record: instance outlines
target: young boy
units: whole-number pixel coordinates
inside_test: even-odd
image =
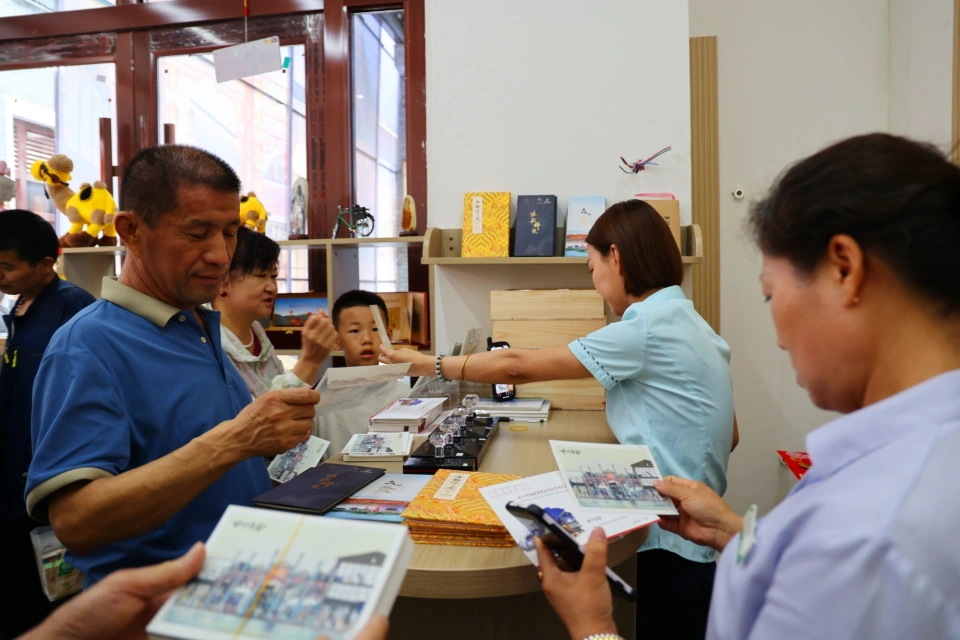
[[[0,607],[0,637],[15,637],[41,621],[52,608],[42,591],[29,534],[38,524],[27,516],[24,498],[26,473],[32,457],[31,432],[32,389],[43,354],[54,333],[79,311],[95,301],[89,293],[59,278],[54,270],[59,248],[57,236],[52,226],[38,215],[24,210],[0,211],[0,291],[6,296],[19,296],[9,314],[3,316],[8,334],[0,367],[0,490],[0,547],[4,554],[6,572],[12,584],[18,585],[20,598],[16,607]]]
[[[380,346],[382,342],[370,306],[377,305],[381,311],[383,322],[387,322],[387,308],[383,299],[374,293],[360,290],[345,292],[335,301],[332,311],[332,321],[338,336],[338,348],[342,350],[347,366],[372,366],[378,364]],[[323,415],[318,421],[320,433],[314,434],[331,442],[325,458],[343,450],[352,435],[367,432],[369,428],[369,418],[395,400],[406,395],[411,388],[399,380],[371,394],[360,406]]]

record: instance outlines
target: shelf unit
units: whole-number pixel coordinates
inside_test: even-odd
[[[462,229],[450,229],[428,228],[425,235],[423,264],[429,265],[586,265],[587,257],[565,257],[561,256],[543,257],[499,257],[495,258],[461,257],[462,245]],[[699,225],[691,224],[681,228],[681,251],[683,264],[702,264],[704,260],[702,234]],[[557,246],[563,246],[563,230],[558,230]]]
[[[556,288],[556,276],[558,266],[566,281],[568,273],[571,281],[570,287],[573,281],[589,281],[589,277],[577,275],[579,271],[586,275],[586,257],[565,257],[561,256],[539,257],[462,258],[462,228],[441,228],[431,227],[425,231],[422,263],[429,267],[429,288],[431,296],[436,289],[437,273],[438,268],[471,269],[478,266],[491,268],[491,272],[503,271],[502,267],[507,266],[517,267],[527,283],[523,288]],[[681,256],[685,267],[704,263],[702,231],[698,224],[681,226]],[[435,307],[431,302],[430,312],[431,335],[435,345],[437,322]],[[563,247],[565,243],[565,229],[557,228],[555,247]],[[545,280],[540,276],[546,276],[553,284],[545,287],[541,284]],[[693,274],[686,269],[685,280],[692,280]],[[585,283],[579,286],[585,287],[590,286]]]
[[[326,293],[331,304],[338,296],[347,291],[359,288],[359,248],[369,246],[406,248],[416,255],[415,259],[410,260],[410,274],[411,290],[425,290],[426,286],[414,287],[417,274],[413,274],[413,268],[419,265],[426,236],[404,236],[384,238],[353,238],[290,240],[278,242],[284,252],[304,250],[322,252],[326,267]],[[126,252],[126,246],[111,247],[63,248],[61,258],[61,268],[67,280],[85,289],[97,298],[101,295],[102,278],[117,276],[117,258]],[[277,349],[279,355],[297,355],[300,350],[290,349]],[[430,331],[431,345],[435,337],[435,326],[431,324]],[[428,292],[428,300],[431,306],[434,298],[432,288]],[[427,281],[425,272],[419,278],[425,285]],[[336,351],[333,356],[343,355]],[[431,307],[431,320],[434,315]]]

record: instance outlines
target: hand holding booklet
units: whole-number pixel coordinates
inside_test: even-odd
[[[264,510],[230,505],[208,540],[204,565],[196,579],[174,592],[147,627],[149,637],[181,640],[223,640],[273,638],[280,640],[312,640],[324,634],[334,640],[347,640],[366,624],[374,613],[389,614],[398,594],[414,547],[405,527]]]
[[[551,472],[543,474],[487,487],[480,487],[479,492],[498,516],[520,548],[534,565],[539,564],[533,538],[543,535],[544,531],[538,527],[530,528],[507,510],[506,504],[512,502],[525,506],[536,504],[557,521],[578,544],[585,545],[592,530],[599,527],[603,528],[609,540],[660,521],[659,516],[652,514],[627,512],[623,510],[599,512],[584,511],[572,497],[560,472]]]

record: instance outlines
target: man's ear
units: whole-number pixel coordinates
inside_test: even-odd
[[[48,256],[43,258],[38,264],[42,268],[45,273],[53,272],[56,263],[56,259]]]
[[[128,247],[139,247],[141,243],[140,238],[142,231],[143,221],[136,215],[132,213],[124,211],[117,211],[114,220],[114,225],[118,235],[121,239],[124,245]]]

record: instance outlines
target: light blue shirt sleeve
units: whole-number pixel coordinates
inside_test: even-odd
[[[623,380],[638,376],[644,366],[647,344],[647,324],[645,315],[634,306],[629,309],[621,321],[615,322],[572,342],[568,345],[571,351],[584,366],[606,389],[610,390]]]
[[[46,520],[45,499],[54,492],[75,482],[117,475],[128,469],[131,455],[131,431],[129,419],[107,373],[90,353],[72,350],[67,352],[55,352],[44,357],[34,384],[31,430],[33,445],[33,456],[26,481],[26,500],[30,515],[40,520]]]
[[[932,582],[919,574],[897,546],[860,536],[839,536],[834,533],[807,532],[793,539],[780,558],[767,583],[759,581],[744,588],[763,590],[747,600],[757,609],[725,610],[720,599],[714,598],[707,637],[711,640],[746,638],[753,640],[807,640],[811,638],[836,638],[872,640],[892,640],[906,638],[960,638],[960,613],[952,608],[950,599]],[[743,571],[733,558],[739,538],[734,538],[723,557],[715,590],[726,588],[723,573]],[[749,631],[749,635],[740,635],[740,630]],[[922,629],[918,628],[918,621],[923,621]]]

